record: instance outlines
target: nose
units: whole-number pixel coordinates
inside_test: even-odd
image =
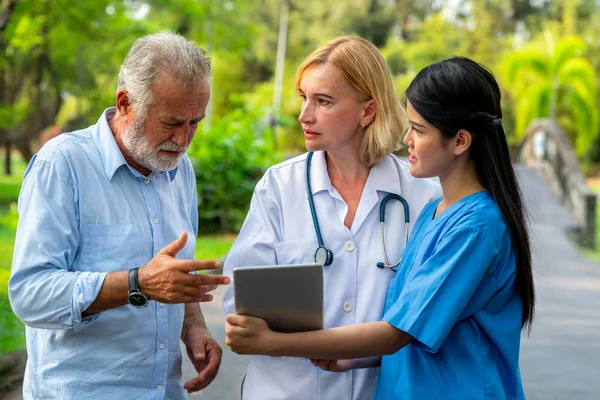
[[[412,138],[411,131],[410,127],[409,127],[406,132],[403,138],[403,142],[405,145],[410,147],[409,141],[410,142]]]
[[[298,120],[301,124],[310,124],[315,122],[314,111],[312,105],[310,105],[308,100],[304,100],[306,101],[303,101],[301,111]]]
[[[182,126],[177,128],[172,136],[171,140],[176,144],[181,147],[187,147],[191,141],[194,135],[198,125],[193,125],[189,123],[186,123]]]

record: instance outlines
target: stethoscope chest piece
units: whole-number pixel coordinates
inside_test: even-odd
[[[325,245],[320,245],[316,250],[314,256],[314,258],[315,262],[324,266],[328,266],[332,264],[333,260],[333,252],[329,249],[324,246]]]
[[[310,180],[310,166],[313,155],[312,151],[308,153],[306,160],[305,179],[306,190],[308,202],[317,240],[319,245],[314,254],[314,258],[315,262],[324,266],[328,266],[332,264],[334,257],[332,250],[325,247],[321,233],[313,199]],[[402,196],[394,194],[389,194],[381,200],[380,209],[380,219],[381,239],[384,262],[377,262],[377,268],[389,268],[393,271],[397,271],[400,260],[396,264],[391,264],[387,256],[385,245],[384,226],[386,205],[389,200],[397,200],[402,203],[404,209],[405,229],[405,237],[404,244],[406,245],[408,239],[409,223],[409,206],[407,202]]]

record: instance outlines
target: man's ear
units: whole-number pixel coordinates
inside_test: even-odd
[[[473,138],[471,133],[464,129],[460,129],[457,133],[453,139],[454,145],[454,154],[458,156],[466,152],[470,147],[472,143]]]
[[[122,117],[126,121],[133,117],[133,110],[130,103],[128,95],[128,91],[126,89],[122,89],[117,92],[116,97],[116,106],[117,110]]]
[[[367,103],[363,111],[363,116],[361,120],[361,125],[365,127],[366,127],[375,119],[376,111],[376,105],[374,99],[370,99]]]

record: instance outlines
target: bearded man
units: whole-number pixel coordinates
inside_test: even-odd
[[[210,95],[209,79],[210,63],[203,50],[181,36],[167,32],[138,38],[126,57],[120,71],[115,106],[106,110],[95,125],[79,131],[63,134],[46,143],[28,166],[19,200],[19,218],[9,289],[9,295],[14,312],[26,325],[28,359],[23,390],[24,399],[185,399],[188,392],[202,389],[215,378],[220,364],[222,352],[207,330],[198,302],[211,300],[210,291],[230,281],[225,276],[194,274],[196,270],[219,268],[218,260],[193,260],[198,220],[197,197],[194,173],[186,151],[206,110]],[[181,368],[180,338],[199,374],[184,385]]]

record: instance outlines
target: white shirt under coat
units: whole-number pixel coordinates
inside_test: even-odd
[[[395,273],[389,269],[376,268],[377,262],[383,261],[379,216],[380,201],[389,193],[401,195],[407,200],[410,210],[410,221],[414,222],[424,206],[441,195],[441,188],[435,180],[413,178],[409,172],[409,165],[391,154],[372,167],[364,188],[351,228],[347,228],[344,223],[348,208],[338,191],[332,186],[327,170],[324,152],[318,151],[313,156],[310,173],[313,196],[324,244],[334,252],[333,264],[324,268],[324,326],[327,328],[381,320],[389,283]],[[306,153],[269,168],[256,186],[248,214],[242,228],[225,261],[224,273],[232,278],[232,269],[237,266],[312,263],[318,244],[312,220],[305,187],[305,167]],[[252,356],[243,385],[243,400],[368,400],[373,399],[379,368],[354,370],[343,373],[327,372],[313,366],[307,358]],[[385,219],[386,247],[390,263],[396,263],[404,251],[405,228],[403,207],[399,201],[392,200],[387,203]],[[227,287],[223,300],[225,313],[235,313],[235,302],[232,284]]]

